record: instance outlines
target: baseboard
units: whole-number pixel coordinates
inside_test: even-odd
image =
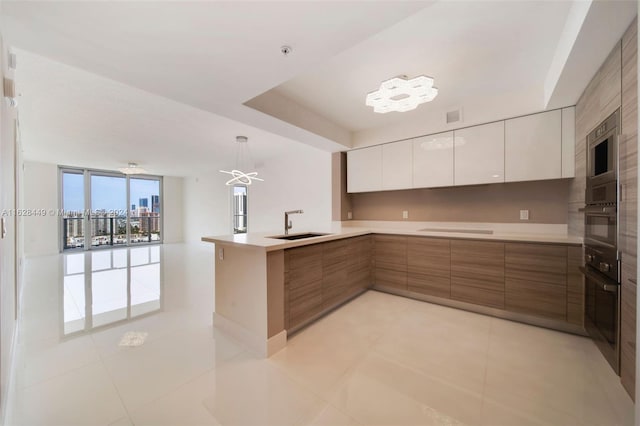
[[[269,338],[257,336],[252,332],[235,322],[230,320],[223,316],[214,312],[213,315],[213,325],[233,338],[246,346],[253,352],[260,357],[266,358],[269,357],[285,347],[287,340],[287,331],[283,330],[279,333]]]
[[[460,301],[422,294],[404,290],[376,285],[374,285],[373,290],[418,300],[473,312],[513,321],[578,335],[584,336],[588,336],[585,329],[581,326],[555,320],[517,313],[489,307],[477,305]]]

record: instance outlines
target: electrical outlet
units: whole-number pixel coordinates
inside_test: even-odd
[[[403,211],[402,215],[403,219],[408,219],[409,215],[409,212],[407,211]]]
[[[224,260],[224,248],[219,248],[218,251],[218,256],[219,260]]]
[[[529,220],[529,210],[520,210],[520,220]]]
[[[347,216],[348,220],[352,220],[353,219],[353,215],[351,211],[349,211],[348,213],[347,211]]]

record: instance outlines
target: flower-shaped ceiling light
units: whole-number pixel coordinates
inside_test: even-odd
[[[423,103],[432,101],[438,95],[438,89],[432,86],[434,82],[433,78],[422,75],[409,80],[406,76],[395,77],[381,83],[379,90],[369,93],[366,98],[366,105],[374,107],[374,112],[381,113],[386,113],[392,111],[403,112],[413,110],[419,105]]]

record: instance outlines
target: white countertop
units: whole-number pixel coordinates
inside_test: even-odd
[[[338,222],[329,227],[316,229],[291,231],[290,235],[309,232],[328,233],[328,235],[290,241],[268,237],[282,235],[282,232],[264,233],[255,233],[202,237],[202,241],[214,243],[228,244],[263,249],[267,251],[273,251],[302,246],[362,235],[375,234],[384,234],[431,237],[455,239],[521,242],[532,242],[558,244],[582,245],[582,238],[571,236],[561,232],[544,232],[557,230],[552,227],[547,229],[543,227],[534,228],[524,226],[520,227],[525,232],[512,232],[518,227],[481,224],[462,224],[458,226],[448,223],[444,224],[424,223],[417,222],[397,224],[393,222],[385,223],[342,223]],[[430,229],[424,232],[420,229]],[[534,230],[543,232],[530,232]]]

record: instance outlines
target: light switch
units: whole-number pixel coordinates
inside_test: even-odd
[[[529,220],[529,210],[520,210],[520,220]]]
[[[224,260],[224,250],[223,248],[219,248],[218,251],[218,256],[219,260]]]
[[[402,215],[403,219],[408,219],[409,215],[409,212],[407,211],[403,211]]]
[[[348,221],[349,219],[350,221],[353,217],[353,215],[351,211],[350,210],[347,214]]]

